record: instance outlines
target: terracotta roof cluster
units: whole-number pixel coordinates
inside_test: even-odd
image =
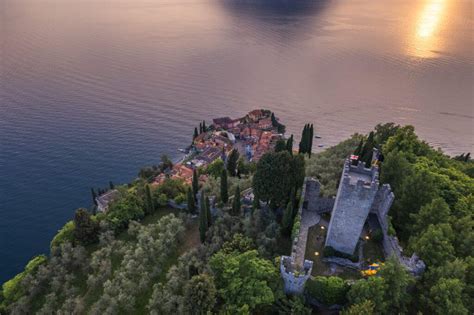
[[[232,128],[236,126],[240,123],[240,118],[236,119],[232,119],[229,117],[223,117],[219,118],[213,119],[213,123],[217,130],[219,128],[225,129],[229,129]]]
[[[245,145],[249,145],[252,149],[253,153],[252,160],[256,161],[264,154],[273,149],[275,143],[281,136],[273,126],[269,111],[265,111],[260,109],[256,109],[248,113],[244,118],[232,119],[228,116],[213,119],[214,129],[218,131],[210,131],[201,133],[194,139],[193,144],[194,148],[200,152],[194,159],[186,164],[175,164],[169,174],[161,174],[156,177],[154,185],[158,185],[164,182],[167,178],[182,179],[188,184],[192,184],[193,168],[195,168],[209,165],[224,154],[226,154],[234,148],[235,141],[244,141]],[[205,181],[207,177],[200,176],[200,180]]]
[[[254,150],[253,161],[257,161],[267,152],[273,149],[275,144],[277,140],[281,138],[281,135],[274,133],[270,131],[263,131],[259,140],[253,146]]]

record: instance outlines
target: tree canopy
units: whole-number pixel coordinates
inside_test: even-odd
[[[251,312],[259,307],[269,305],[275,301],[275,297],[273,290],[280,282],[279,275],[276,268],[268,261],[259,257],[257,251],[253,250],[242,253],[236,252],[232,252],[228,254],[221,252],[216,253],[210,260],[210,265],[216,277],[216,282],[219,296],[226,301],[226,310],[232,313],[239,312]]]
[[[257,164],[257,169],[253,181],[253,186],[254,190],[261,200],[269,202],[275,207],[284,206],[290,198],[290,194],[293,188],[299,189],[303,185],[305,170],[304,166],[305,164],[304,160],[300,155],[292,156],[286,151],[274,153],[268,153],[263,156]]]

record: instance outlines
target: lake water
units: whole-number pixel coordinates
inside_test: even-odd
[[[156,163],[163,152],[176,158],[178,149],[190,143],[193,127],[201,120],[223,115],[239,116],[252,109],[263,107],[274,110],[286,125],[289,133],[299,134],[304,123],[312,122],[321,138],[317,142],[327,146],[338,142],[355,132],[368,132],[376,123],[389,121],[415,125],[420,136],[451,154],[473,151],[473,70],[473,1],[433,0],[312,0],[247,0],[0,0],[0,283],[18,272],[33,255],[48,251],[49,242],[58,229],[70,218],[77,207],[90,206],[90,187],[105,187],[109,180],[119,183],[132,180],[141,166]]]

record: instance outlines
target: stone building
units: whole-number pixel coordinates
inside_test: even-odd
[[[97,204],[97,210],[100,212],[106,212],[108,209],[110,204],[120,198],[120,193],[117,189],[113,189],[97,197],[96,198],[95,200]]]
[[[338,190],[334,207],[332,213],[325,246],[330,246],[336,250],[350,255],[354,254],[360,236],[379,189],[378,172],[378,167],[365,168],[364,163],[359,161],[357,165],[352,165],[351,160],[346,159]]]
[[[291,256],[281,256],[280,270],[284,283],[285,292],[289,294],[301,294],[304,290],[305,282],[310,278],[313,267],[313,261],[304,259],[309,228],[319,223],[321,214],[331,212],[331,217],[325,243],[325,246],[330,246],[341,252],[353,255],[366,222],[382,231],[383,237],[382,245],[385,257],[393,255],[410,272],[417,277],[425,271],[425,263],[414,254],[410,257],[403,256],[403,249],[399,245],[397,237],[388,233],[389,226],[388,213],[395,197],[388,184],[379,185],[377,163],[366,169],[363,164],[352,165],[352,160],[346,159],[336,198],[325,198],[320,196],[320,184],[316,179],[307,177],[304,182],[302,191],[300,207],[297,215],[300,220],[300,228],[292,244]],[[351,265],[355,268],[361,268],[361,262],[356,264],[346,259],[334,257],[326,257],[326,261],[345,266]],[[374,151],[374,160],[377,160],[377,151]]]
[[[425,269],[425,264],[415,253],[410,257],[404,256],[403,249],[399,244],[397,237],[388,233],[389,228],[388,213],[395,198],[393,193],[389,184],[379,185],[378,175],[379,173],[377,164],[378,156],[377,150],[374,150],[373,161],[371,168],[365,168],[362,162],[352,166],[351,159],[346,159],[329,225],[325,246],[330,246],[340,252],[352,255],[357,247],[363,229],[366,222],[371,223],[381,230],[383,235],[382,245],[385,257],[395,256],[404,267],[415,276],[421,275]]]

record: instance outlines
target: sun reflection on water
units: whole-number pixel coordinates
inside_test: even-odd
[[[435,50],[440,50],[440,42],[436,35],[442,23],[445,13],[447,0],[428,0],[423,9],[417,22],[416,31],[410,53],[418,57],[427,58],[435,57],[436,53]]]

